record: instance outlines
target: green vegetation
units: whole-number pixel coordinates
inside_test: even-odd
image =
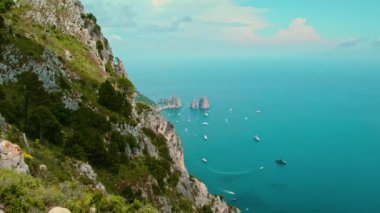
[[[114,71],[111,64],[109,63],[108,63],[105,65],[105,69],[107,73],[113,73]]]
[[[104,46],[102,42],[103,41],[97,40],[96,45],[96,47],[98,51],[99,56],[103,59],[102,52],[104,50]]]
[[[151,110],[151,107],[150,106],[146,104],[141,102],[137,102],[136,105],[136,110],[138,113],[139,114],[143,113],[144,112]]]
[[[4,13],[10,9],[14,4],[14,1],[12,0],[0,0],[0,14],[3,13]]]
[[[37,75],[40,70],[30,70],[15,76],[15,81],[6,82],[0,86],[0,112],[9,125],[0,129],[2,137],[20,145],[26,151],[24,155],[30,170],[30,175],[23,175],[8,171],[0,171],[0,203],[6,205],[6,212],[47,212],[52,206],[64,206],[74,212],[89,212],[90,207],[96,207],[98,212],[122,212],[155,213],[156,209],[146,203],[160,207],[157,195],[167,197],[173,212],[194,212],[193,204],[177,192],[177,187],[181,174],[173,168],[173,160],[170,156],[166,138],[149,128],[138,129],[137,133],[133,128],[130,132],[118,131],[121,125],[137,127],[145,112],[149,112],[155,104],[142,94],[138,94],[136,101],[136,110],[141,117],[132,115],[132,103],[136,90],[132,82],[116,73],[112,66],[113,55],[105,67],[105,74],[97,56],[75,37],[61,32],[58,26],[43,26],[21,16],[28,9],[25,5],[29,2],[24,0],[20,7],[12,7],[7,0],[0,0],[0,50],[15,49],[20,59],[17,66],[21,66],[31,61],[41,64],[46,63],[44,54],[48,48],[54,53],[67,71],[66,75],[58,76],[54,81],[60,88],[54,91],[47,91]],[[77,164],[79,160],[90,163],[98,175],[95,181],[78,172]],[[93,14],[81,14],[86,26],[93,33],[100,34],[101,29]],[[66,109],[62,99],[71,95],[77,96],[80,101],[76,110]],[[158,157],[152,157],[144,145],[147,136],[158,152]],[[108,45],[108,41],[101,39],[95,44],[100,55]],[[109,195],[94,188],[97,181],[102,182],[105,186]],[[21,135],[25,132],[30,145],[30,151],[26,146]],[[65,54],[66,50],[72,54],[72,59],[66,59]],[[11,64],[6,60],[0,55],[0,62],[7,64]]]
[[[157,212],[155,209],[149,206],[145,206],[136,199],[131,205],[127,205],[122,197],[113,195],[109,195],[98,192],[94,192],[91,188],[83,186],[76,182],[71,181],[67,181],[60,184],[48,183],[40,179],[6,170],[0,170],[0,202],[6,206],[6,212],[27,212],[46,211],[55,206],[64,206],[74,212],[89,212],[91,207],[96,207],[98,212],[124,212],[128,213],[141,212]]]
[[[111,82],[107,80],[103,83],[102,83],[100,87],[99,92],[98,102],[105,107],[110,110],[121,114],[127,118],[129,118],[131,114],[132,108],[132,107],[127,98],[128,89],[126,92],[123,88],[121,88],[121,92],[116,91],[114,87],[111,83]]]
[[[110,110],[117,112],[120,112],[122,108],[123,104],[123,99],[121,94],[115,91],[115,90],[112,84],[108,80],[101,84],[99,91],[99,95],[98,102]]]

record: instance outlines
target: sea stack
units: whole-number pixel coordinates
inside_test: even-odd
[[[199,106],[198,101],[197,99],[193,99],[190,106],[192,110],[193,109],[198,109]]]
[[[202,96],[200,100],[200,103],[199,104],[201,109],[209,109],[210,107],[209,101],[208,100],[206,96]]]
[[[181,101],[178,97],[174,96],[172,96],[168,101],[167,105],[168,105],[169,108],[181,108],[182,106]]]

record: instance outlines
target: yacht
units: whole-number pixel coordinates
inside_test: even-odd
[[[256,142],[260,142],[261,140],[259,136],[257,134],[256,136],[255,134],[254,139]]]
[[[208,136],[206,135],[204,135],[204,139],[207,140],[208,140]]]
[[[210,124],[207,122],[203,122],[202,125],[207,126]]]
[[[203,158],[202,161],[203,163],[207,163],[208,162],[206,158]]]
[[[278,165],[287,165],[287,161],[280,159],[279,159],[275,161]]]
[[[204,113],[204,114],[207,118],[209,115],[208,113]]]

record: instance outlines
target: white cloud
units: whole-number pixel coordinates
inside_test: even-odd
[[[313,26],[310,26],[305,18],[296,18],[291,21],[291,22],[288,28],[289,29],[283,29],[278,31],[274,36],[272,40],[275,42],[307,42],[311,41],[313,42],[322,40],[321,39],[321,37]]]
[[[118,41],[128,41],[129,45],[133,45],[150,49],[155,50],[159,49],[192,50],[196,52],[226,50],[243,47],[247,49],[252,48],[252,45],[261,46],[280,46],[289,44],[311,42],[317,43],[323,41],[314,27],[309,25],[304,18],[297,18],[291,21],[289,27],[278,31],[271,36],[258,36],[260,31],[268,28],[272,25],[266,21],[265,16],[269,11],[268,9],[249,6],[243,6],[236,4],[234,0],[114,0],[110,1],[98,0],[83,0],[86,10],[92,12],[97,16],[100,23],[107,35],[118,35],[118,37],[112,36],[111,40]]]
[[[100,0],[83,0],[86,7],[97,15],[105,28],[123,28],[135,36],[141,35],[149,31],[151,36],[155,33],[175,33],[178,39],[182,38],[187,39],[192,38],[208,40],[241,41],[251,39],[255,32],[267,26],[267,22],[263,19],[264,10],[246,6],[240,6],[236,4],[231,0],[183,0],[179,1],[167,0],[115,0],[111,2]]]
[[[118,41],[123,41],[123,39],[120,35],[114,34],[110,35],[110,37],[111,41],[115,41],[120,42]]]
[[[167,1],[169,0],[152,0],[152,5],[155,7],[159,7],[164,5],[169,2]]]

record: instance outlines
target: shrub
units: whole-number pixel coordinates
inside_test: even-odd
[[[3,13],[4,13],[10,9],[12,9],[10,8],[14,5],[14,1],[12,0],[0,0],[0,14]]]
[[[104,49],[104,46],[101,40],[97,40],[96,43],[96,47],[98,51],[99,55],[101,55],[101,53]]]
[[[136,105],[136,109],[138,113],[139,114],[140,114],[145,111],[147,111],[151,109],[150,106],[147,105],[141,102],[137,102]]]
[[[0,86],[0,100],[4,100],[5,98],[5,93],[4,93],[2,88]]]
[[[105,68],[106,72],[109,73],[113,73],[114,71],[111,64],[110,63],[106,63]]]
[[[129,79],[125,78],[119,78],[117,84],[118,82],[118,86],[123,94],[126,95],[130,97],[135,91],[135,87],[131,81]]]
[[[210,206],[206,205],[205,205],[198,211],[201,213],[213,213],[213,212]]]
[[[60,125],[57,119],[56,118],[47,107],[43,106],[39,106],[30,110],[28,114],[28,120],[30,121],[28,127],[28,131],[29,135],[36,137],[40,137],[39,138],[42,143],[44,138],[57,144],[59,144],[61,138],[60,137]]]
[[[115,90],[111,83],[108,80],[101,84],[99,91],[99,95],[98,100],[99,104],[103,105],[104,106],[110,110],[117,112],[120,112],[123,104],[122,95],[115,91]]]

